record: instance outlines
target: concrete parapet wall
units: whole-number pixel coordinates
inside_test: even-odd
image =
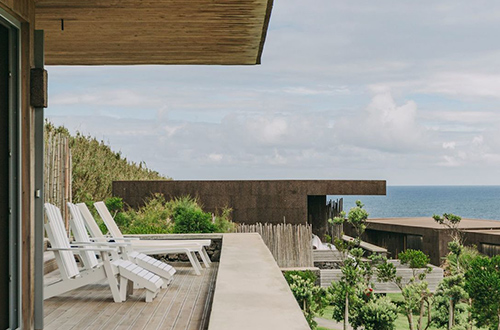
[[[306,320],[277,264],[259,234],[255,233],[224,234],[222,252],[216,284],[208,330],[306,330],[310,329]]]

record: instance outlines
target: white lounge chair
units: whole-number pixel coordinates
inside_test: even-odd
[[[203,262],[207,268],[210,267],[211,261],[206,251],[205,247],[209,247],[212,241],[208,239],[204,240],[194,240],[191,239],[187,240],[138,240],[132,241],[132,245],[136,250],[138,249],[146,251],[160,247],[169,245],[182,246],[182,245],[199,246],[200,248],[196,250],[200,255]],[[114,239],[124,239],[123,235],[103,201],[94,203],[94,204],[100,216],[104,222],[111,235]]]
[[[197,244],[179,244],[173,245],[172,243],[168,244],[149,244],[141,246],[138,242],[149,242],[147,241],[141,241],[137,239],[118,237],[107,237],[102,233],[100,229],[85,203],[80,203],[76,205],[79,209],[87,227],[93,239],[100,241],[109,241],[111,240],[121,242],[130,242],[133,250],[142,253],[149,255],[172,253],[177,253],[186,254],[192,266],[194,271],[197,275],[201,275],[201,266],[196,256],[195,252],[200,252],[203,247]],[[104,204],[104,208],[107,209]]]
[[[98,242],[101,246],[103,244],[107,246],[116,247],[120,248],[120,257],[116,251],[111,253],[112,260],[120,258],[131,261],[143,268],[161,277],[166,285],[171,282],[176,270],[171,266],[147,255],[130,250],[131,244],[127,242],[121,243]],[[91,244],[92,241],[88,234],[85,223],[79,208],[74,203],[67,202],[68,207],[71,215],[70,222],[70,226],[76,241],[80,244]],[[90,265],[91,261],[85,256],[82,256],[82,260],[85,265]]]
[[[59,208],[46,202],[45,206],[48,222],[44,225],[52,247],[49,249],[54,252],[55,256],[61,275],[61,280],[44,286],[44,299],[50,298],[83,286],[105,280],[108,282],[115,302],[121,302],[126,300],[128,283],[129,280],[134,282],[146,289],[146,302],[151,302],[157,294],[164,283],[160,277],[127,260],[118,259],[111,261],[108,254],[117,250],[109,247],[102,247],[95,245],[75,246],[70,245]],[[76,262],[74,253],[77,253],[88,261],[87,269],[80,271]],[[102,262],[98,262],[95,253],[100,252]]]

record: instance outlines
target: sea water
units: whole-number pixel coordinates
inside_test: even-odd
[[[346,212],[355,205],[356,200],[361,200],[370,215],[369,218],[404,217],[430,217],[434,214],[442,215],[444,213],[451,213],[466,218],[481,219],[500,220],[500,186],[387,186],[387,196],[328,196],[327,199],[333,199],[344,198],[344,209]]]

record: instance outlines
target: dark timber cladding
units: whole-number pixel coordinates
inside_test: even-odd
[[[446,227],[435,222],[433,218],[430,217],[426,218],[395,218],[373,219],[368,219],[368,227],[364,235],[363,239],[368,242],[388,249],[390,256],[396,258],[399,253],[408,249],[418,249],[429,255],[432,264],[436,265],[440,265],[443,257],[449,252],[448,245],[451,239],[450,232]],[[466,219],[462,219],[459,226],[465,233],[465,245],[476,245],[481,253],[486,249],[492,249],[491,245],[500,247],[500,221],[488,220]],[[353,235],[352,229],[348,227],[344,227],[346,234]]]
[[[45,30],[46,40],[46,65],[88,65],[163,64],[208,64],[241,65],[260,64],[267,28],[269,23],[273,0],[115,0],[37,0],[36,5],[36,28]]]
[[[233,221],[251,224],[258,222],[291,223],[305,223],[309,220],[314,225],[315,220],[310,218],[315,217],[321,208],[318,204],[326,204],[326,195],[386,195],[386,181],[312,180],[272,180],[244,181],[117,181],[113,183],[113,194],[123,198],[126,203],[133,207],[142,205],[145,199],[155,193],[161,193],[168,199],[188,195],[198,197],[206,211],[213,212],[225,206],[233,208]],[[308,213],[308,206],[311,206],[312,215]],[[308,196],[315,196],[309,199]]]

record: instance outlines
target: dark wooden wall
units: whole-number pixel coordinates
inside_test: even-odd
[[[233,207],[233,220],[237,222],[251,224],[259,222],[283,223],[283,222],[295,224],[306,223],[308,218],[308,196],[322,196],[323,204],[326,204],[326,195],[385,195],[385,181],[353,181],[331,180],[259,180],[249,181],[241,180],[239,181],[118,181],[113,183],[113,195],[122,197],[126,203],[133,207],[141,206],[146,199],[154,193],[161,193],[168,199],[188,195],[199,198],[205,210],[212,212],[225,206]]]
[[[405,236],[410,235],[418,235],[422,236],[422,251],[429,255],[432,264],[439,266],[442,262],[442,258],[446,256],[449,252],[448,245],[451,239],[449,230],[432,228],[404,226],[395,224],[390,225],[371,222],[362,239],[376,245],[386,248],[390,253],[390,257],[397,258],[398,253],[406,250],[405,241]],[[482,243],[495,244],[500,246],[500,231],[494,231],[489,232],[487,231],[474,230],[465,232],[465,245],[471,246],[475,244],[481,253]],[[352,231],[348,226],[344,226],[347,235],[353,235]]]

